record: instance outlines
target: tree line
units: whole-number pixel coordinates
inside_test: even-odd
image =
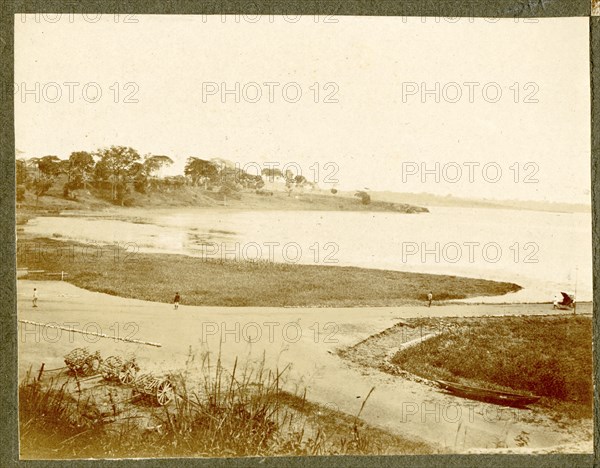
[[[230,195],[245,188],[260,190],[264,185],[263,175],[268,178],[282,177],[289,195],[294,187],[304,186],[309,183],[303,175],[295,175],[289,171],[284,174],[278,169],[263,169],[261,175],[253,175],[220,158],[207,159],[191,156],[187,158],[183,175],[164,177],[158,176],[162,168],[171,166],[174,162],[169,156],[147,154],[142,157],[136,149],[124,146],[111,146],[94,152],[78,151],[72,153],[66,160],[54,155],[16,160],[17,201],[23,201],[28,190],[38,198],[45,194],[61,180],[63,196],[68,199],[76,199],[78,190],[91,188],[104,191],[109,199],[116,204],[123,205],[132,190],[142,194],[152,190],[168,190],[180,188],[186,185],[201,187],[207,190],[216,188],[224,195]]]

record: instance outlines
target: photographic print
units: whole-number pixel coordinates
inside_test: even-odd
[[[183,15],[36,13],[14,15],[14,82],[5,92],[13,94],[15,118],[19,444],[20,458],[31,459],[477,454],[585,454],[593,452],[591,118],[589,18],[290,15],[274,9],[271,13]]]

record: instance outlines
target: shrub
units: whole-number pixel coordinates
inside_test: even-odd
[[[359,191],[355,193],[355,197],[361,198],[360,199],[362,204],[365,205],[369,205],[371,202],[371,198],[369,194],[367,192],[363,191]]]

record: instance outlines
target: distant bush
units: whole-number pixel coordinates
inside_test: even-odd
[[[133,184],[135,190],[139,193],[145,194],[147,192],[147,188],[148,184],[147,179],[142,177],[139,177],[134,179]]]
[[[273,192],[272,191],[260,190],[256,190],[255,193],[259,195],[266,196],[273,196]]]
[[[219,194],[225,197],[233,198],[238,200],[242,198],[238,191],[242,190],[240,185],[230,181],[225,181],[219,189]]]
[[[168,183],[171,187],[178,189],[183,187],[187,184],[187,180],[185,176],[178,175],[178,176],[167,177],[164,181]]]
[[[76,191],[84,186],[82,184],[75,180],[74,180],[66,182],[63,186],[63,197],[66,199],[76,200],[77,196]]]
[[[369,205],[371,202],[371,198],[369,194],[367,192],[363,191],[357,191],[354,196],[360,198],[362,204],[365,205]]]

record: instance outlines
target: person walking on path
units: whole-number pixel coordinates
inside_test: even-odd
[[[180,297],[179,292],[176,292],[174,299],[174,309],[177,310],[178,310],[179,303],[180,301]]]
[[[33,307],[35,308],[39,307],[37,305],[38,297],[37,290],[35,287],[33,290],[33,294],[32,299]]]
[[[428,306],[429,307],[431,307],[432,302],[433,298],[433,296],[432,292],[430,292],[427,294]]]

